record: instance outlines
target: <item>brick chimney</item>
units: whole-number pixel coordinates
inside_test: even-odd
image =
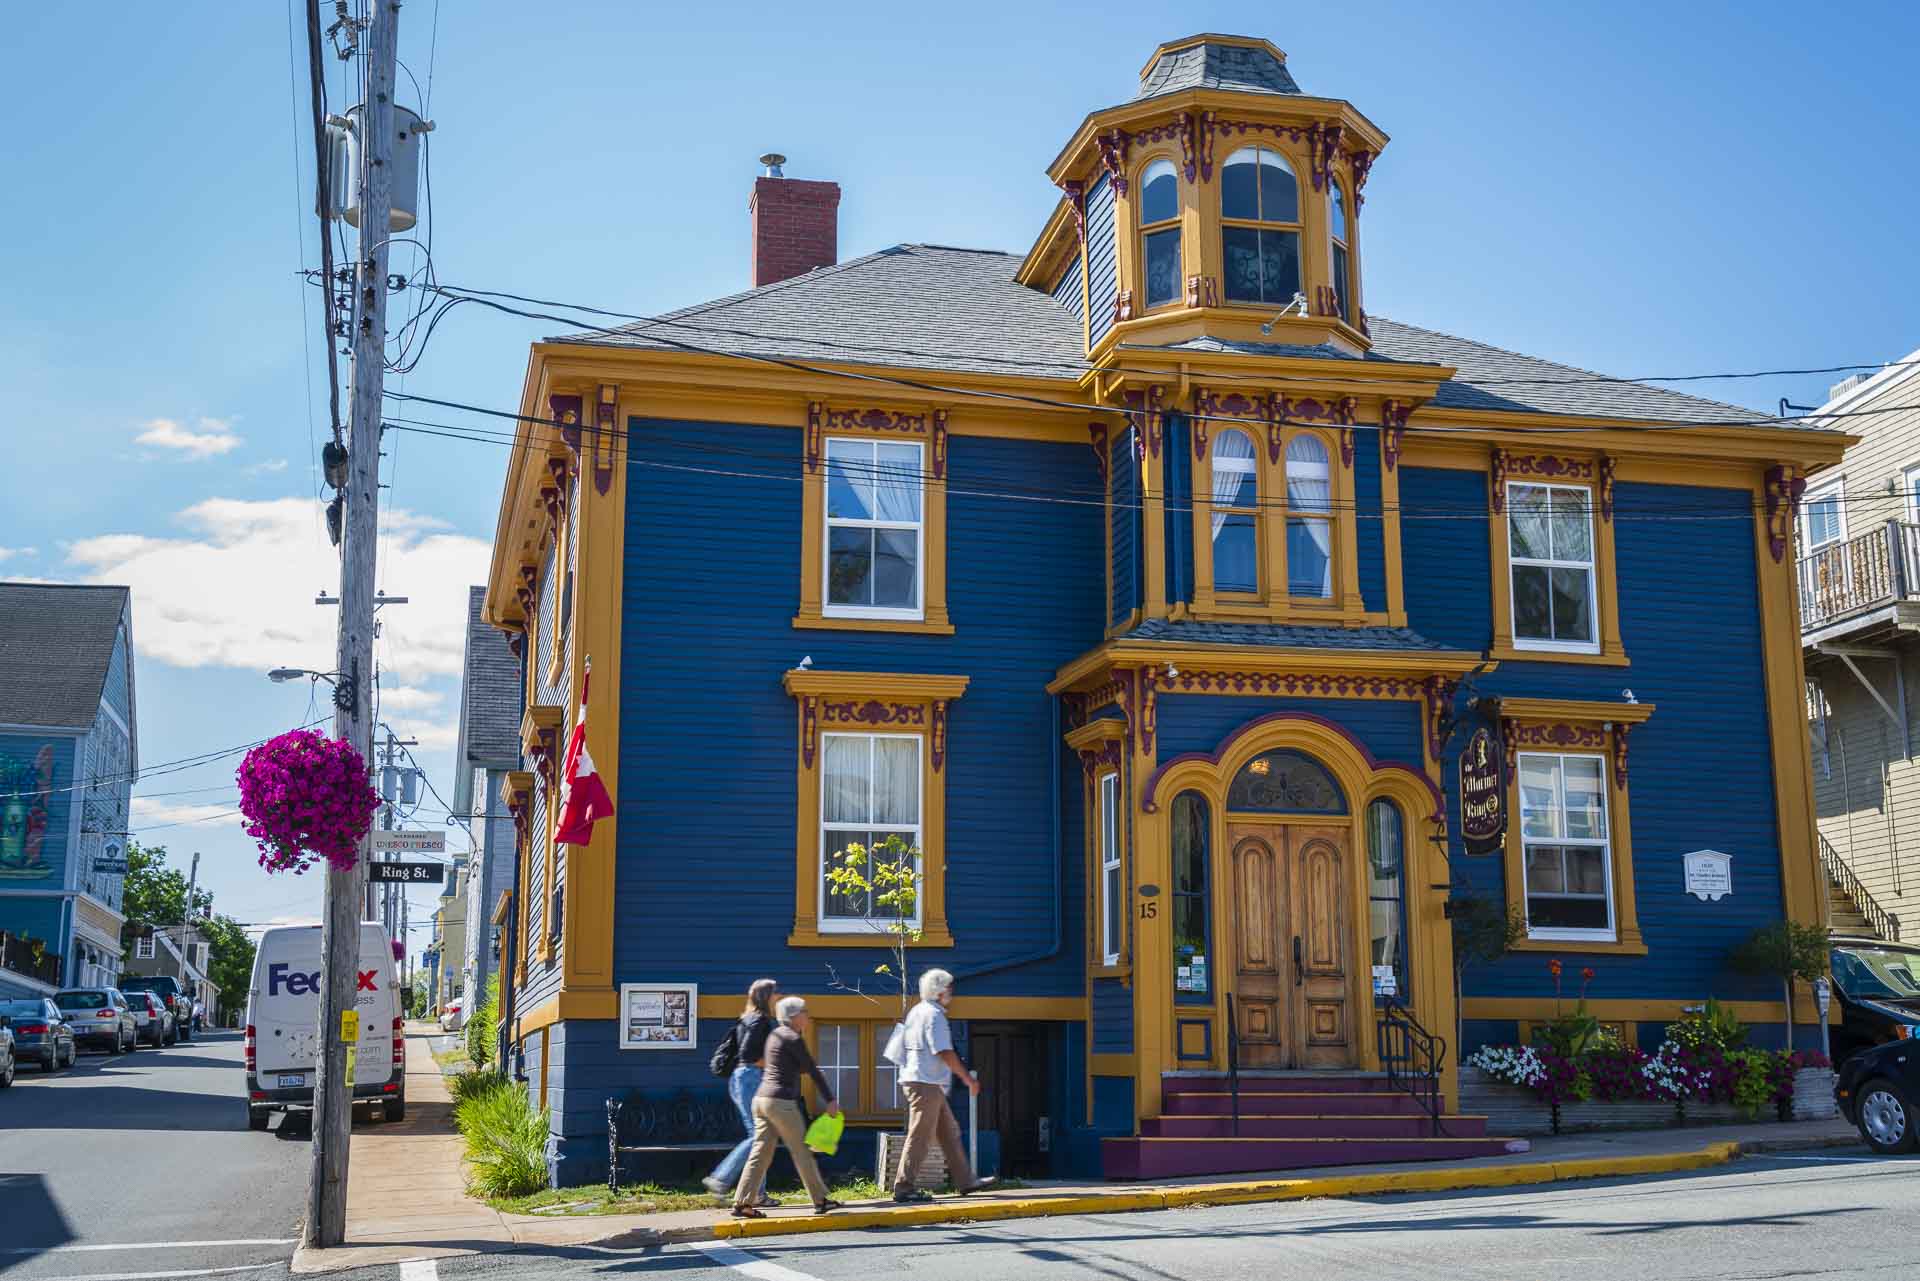
[[[784,178],[781,169],[786,157],[771,153],[760,158],[766,170],[756,181],[748,207],[752,223],[752,286],[757,288],[800,275],[816,268],[833,265],[837,260],[837,210],[841,195],[837,183]]]

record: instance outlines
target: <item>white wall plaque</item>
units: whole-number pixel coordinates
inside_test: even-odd
[[[1731,871],[1731,855],[1716,850],[1702,849],[1683,855],[1685,891],[1704,901],[1716,901],[1732,892]]]

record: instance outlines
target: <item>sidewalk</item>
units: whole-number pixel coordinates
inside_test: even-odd
[[[1512,1186],[1575,1179],[1685,1171],[1725,1163],[1745,1153],[1859,1143],[1858,1132],[1843,1121],[1712,1126],[1538,1138],[1529,1152],[1493,1158],[1289,1171],[1262,1178],[1196,1178],[1146,1184],[1041,1182],[1006,1192],[897,1208],[887,1201],[857,1203],[818,1218],[805,1206],[769,1210],[766,1220],[734,1220],[717,1208],[665,1213],[566,1217],[502,1214],[465,1195],[461,1139],[452,1129],[450,1095],[428,1048],[429,1025],[409,1025],[407,1045],[408,1120],[399,1124],[356,1127],[351,1152],[346,1246],[325,1250],[299,1249],[292,1264],[294,1273],[328,1272],[416,1258],[585,1245],[614,1247],[922,1224],[1161,1209],[1184,1206]]]

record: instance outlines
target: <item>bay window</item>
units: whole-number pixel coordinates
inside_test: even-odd
[[[1214,590],[1223,593],[1256,593],[1260,588],[1258,538],[1260,506],[1256,446],[1250,434],[1234,427],[1218,432],[1212,450],[1212,533]]]
[[[1178,178],[1174,165],[1168,159],[1158,159],[1148,165],[1142,177],[1139,215],[1145,306],[1151,308],[1174,302],[1179,298],[1182,273],[1181,237]]]
[[[1278,152],[1258,146],[1242,148],[1229,156],[1221,172],[1221,200],[1224,288],[1228,301],[1285,305],[1301,290],[1300,249],[1301,224],[1298,182],[1290,165]]]

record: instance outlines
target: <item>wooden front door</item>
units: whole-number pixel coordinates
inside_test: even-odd
[[[980,1127],[1000,1134],[1001,1174],[1030,1176],[1047,1174],[1049,1159],[1042,1145],[1041,1124],[1046,1113],[1049,1086],[1045,1030],[1031,1023],[973,1024],[969,1027],[970,1064],[983,1080],[979,1111]]]
[[[1236,946],[1233,992],[1241,1066],[1252,1068],[1338,1068],[1357,1063],[1351,996],[1351,942],[1346,890],[1348,834],[1341,828],[1266,822],[1229,823]]]

